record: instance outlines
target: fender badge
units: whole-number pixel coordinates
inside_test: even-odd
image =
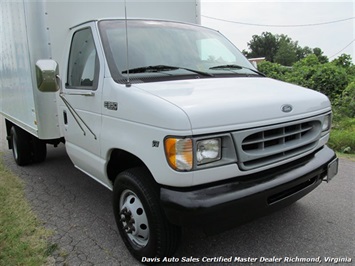
[[[160,143],[159,141],[153,140],[152,143],[152,147],[158,148]]]
[[[292,105],[286,104],[282,106],[281,109],[283,112],[288,113],[292,111],[293,109]]]
[[[106,109],[116,111],[118,110],[118,104],[117,102],[105,101],[104,104],[104,108],[108,108]]]

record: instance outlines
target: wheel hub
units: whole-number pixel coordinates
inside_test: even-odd
[[[121,195],[120,206],[120,219],[123,228],[129,239],[136,245],[140,248],[146,246],[149,240],[149,229],[147,216],[144,208],[142,203],[135,193],[129,190],[125,190]]]
[[[129,211],[126,207],[122,209],[120,213],[121,217],[121,222],[125,223],[126,224],[123,228],[125,229],[126,233],[131,233],[135,231],[135,221],[130,210]]]

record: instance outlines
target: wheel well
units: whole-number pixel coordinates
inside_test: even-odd
[[[142,166],[147,168],[143,161],[134,155],[126,151],[117,149],[111,152],[111,154],[107,167],[107,173],[109,180],[113,183],[118,174],[128,169],[136,167]]]

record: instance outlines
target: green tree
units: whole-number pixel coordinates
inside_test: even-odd
[[[319,48],[318,47],[313,49],[313,55],[314,53],[317,57],[320,63],[324,64],[325,63],[329,62],[329,60],[327,56],[323,55],[323,51]]]
[[[339,67],[340,67],[344,68],[348,75],[348,78],[350,84],[353,81],[355,81],[355,66],[352,62],[352,60],[351,56],[346,54],[342,54],[342,55],[332,61],[331,63]]]
[[[303,47],[297,46],[296,51],[297,56],[298,60],[300,60],[304,58],[313,53],[312,49],[311,48],[307,46]]]
[[[352,60],[351,56],[346,54],[342,54],[342,55],[332,61],[332,62],[334,65],[346,68],[350,68],[352,65]]]
[[[303,47],[299,46],[298,42],[293,40],[288,36],[283,34],[279,35],[275,35],[269,32],[264,32],[260,35],[253,35],[251,40],[248,44],[248,51],[243,49],[243,54],[249,58],[258,57],[265,57],[266,60],[272,62],[287,66],[292,66],[296,62],[307,57],[309,55],[314,54],[318,59],[319,63],[323,64],[329,62],[328,57],[324,55],[323,51],[319,47],[312,49],[307,46]]]
[[[280,64],[284,66],[292,66],[298,59],[297,54],[297,50],[294,43],[288,39],[282,38],[279,42],[279,46],[277,51],[274,57],[274,62]]]
[[[254,35],[252,36],[252,40],[248,43],[248,47],[250,51],[251,52],[246,52],[246,56],[250,58],[261,57],[265,57],[267,61],[274,62],[274,57],[278,49],[278,41],[277,36],[276,36],[269,32],[263,32],[260,36],[258,35]]]

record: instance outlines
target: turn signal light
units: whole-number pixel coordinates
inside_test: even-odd
[[[167,159],[169,164],[174,170],[183,171],[188,171],[192,169],[193,165],[193,143],[192,139],[188,138],[181,139],[179,138],[168,138],[166,139],[165,140],[165,151]]]

